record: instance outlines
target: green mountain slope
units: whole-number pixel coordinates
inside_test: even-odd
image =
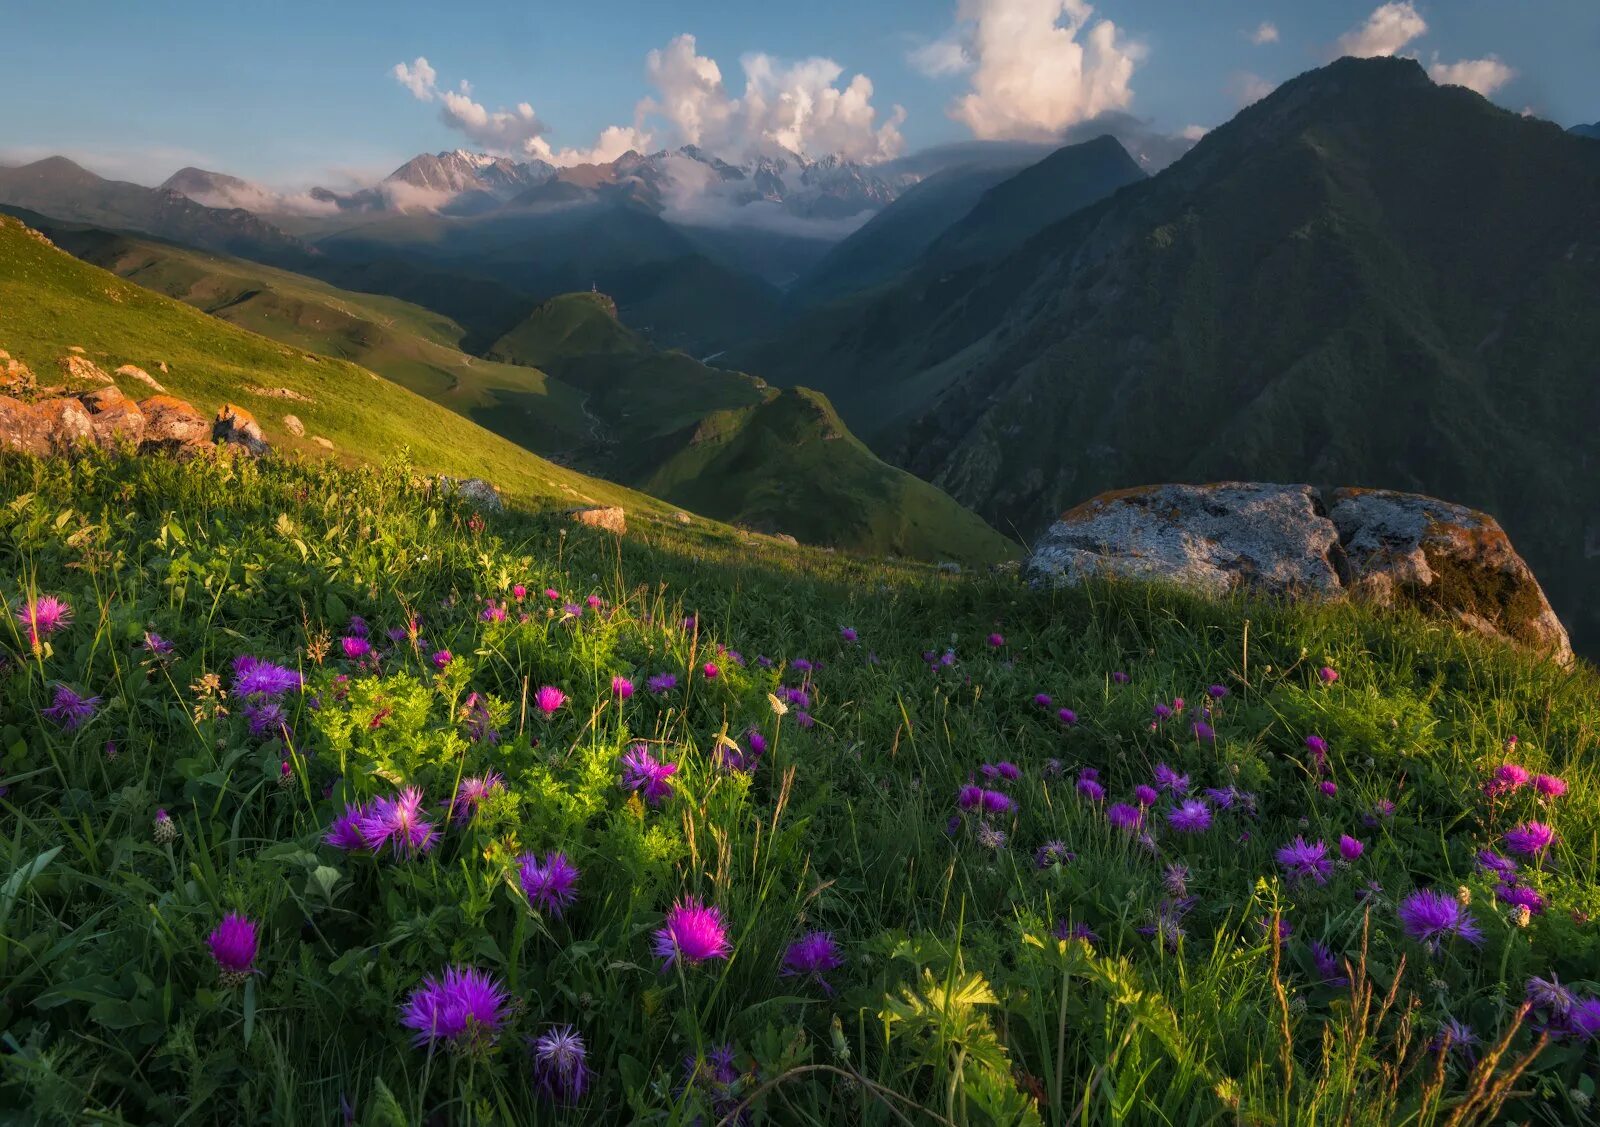
[[[274,445],[318,454],[313,436],[329,439],[340,455],[379,461],[407,446],[421,467],[460,476],[480,476],[495,482],[510,495],[542,507],[594,501],[659,512],[661,505],[632,491],[556,466],[458,415],[348,361],[320,357],[243,330],[71,257],[13,218],[0,216],[0,346],[47,378],[71,346],[79,346],[106,371],[130,362],[156,375],[168,391],[208,411],[230,400],[254,412]],[[294,437],[281,421],[289,412],[303,422],[306,438]],[[128,394],[143,398],[150,389],[118,377]]]
[[[1146,175],[1113,137],[1104,137],[1060,149],[983,191],[969,208],[938,232],[925,232],[928,242],[909,263],[891,258],[896,281],[869,293],[851,294],[803,313],[768,339],[754,339],[729,351],[726,362],[761,374],[776,384],[819,386],[875,448],[892,449],[893,436],[969,370],[974,359],[962,349],[989,331],[1015,293],[972,288],[987,263],[1068,215],[1094,204],[1121,187],[1144,180]],[[922,220],[914,216],[913,229],[922,230]]]
[[[814,347],[805,372],[827,372],[824,389],[870,383],[881,397],[942,389],[893,443],[894,457],[998,523],[1036,530],[1063,508],[1105,489],[1144,481],[1283,480],[1401,488],[1443,496],[1496,514],[1533,566],[1580,647],[1600,642],[1600,609],[1585,596],[1599,576],[1600,488],[1590,470],[1600,409],[1594,393],[1600,329],[1600,147],[1549,123],[1510,114],[1464,88],[1435,86],[1413,60],[1345,59],[1291,81],[1211,134],[1166,171],[1050,228],[1004,259],[938,286],[892,294],[864,308]]]
[[[171,243],[50,220],[23,212],[19,216],[73,255],[133,282],[302,351],[352,361],[445,406],[530,450],[554,454],[580,445],[589,431],[579,395],[532,368],[491,362],[463,353],[459,346],[467,332],[450,318],[394,298],[341,290],[315,279],[251,262],[193,250]]]
[[[1089,141],[1061,148],[1037,163],[1013,174],[986,191],[966,214],[950,225],[928,247],[925,258],[926,269],[941,272],[1000,257],[1045,228],[1131,184],[1147,179],[1145,173],[1114,137],[1104,135]]]
[[[946,229],[969,213],[986,191],[1018,172],[1018,165],[961,166],[940,171],[909,188],[855,232],[834,246],[786,295],[791,304],[812,305],[868,290],[891,280],[909,268]]]
[[[823,545],[924,558],[995,560],[1014,554],[1015,547],[936,488],[882,462],[850,433],[822,394],[802,389],[780,392],[743,373],[714,369],[680,352],[660,350],[619,322],[616,306],[603,294],[579,293],[548,301],[492,348],[491,357],[535,365],[586,395],[586,409],[596,422],[595,441],[579,464],[709,515]]]

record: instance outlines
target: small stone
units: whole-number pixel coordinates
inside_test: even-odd
[[[313,436],[312,441],[319,446],[330,452],[334,450],[334,444],[329,440],[321,436]]]
[[[692,523],[692,518],[686,512],[678,511],[673,514],[673,520],[679,524],[684,525],[688,525]]]
[[[69,379],[104,384],[114,384],[113,378],[85,356],[79,355],[82,349],[74,349],[72,354],[61,358],[59,363],[64,375]]]
[[[298,417],[294,415],[284,415],[282,421],[284,426],[294,437],[303,437],[305,433],[304,425]]]
[[[159,393],[165,393],[166,389],[157,380],[144,370],[132,364],[125,364],[115,369],[115,375],[122,376],[140,381]]]
[[[619,535],[626,534],[626,517],[622,507],[607,507],[583,508],[570,511],[568,515],[576,522],[587,526],[601,529]]]
[[[504,504],[496,487],[486,480],[476,478],[458,479],[442,475],[437,479],[443,491],[454,493],[481,510],[493,513],[504,512]]]
[[[230,403],[219,408],[212,427],[212,437],[214,441],[225,444],[240,446],[253,455],[259,456],[267,451],[269,446],[259,425],[253,415],[245,409]]]

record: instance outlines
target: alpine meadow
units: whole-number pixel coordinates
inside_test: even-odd
[[[458,14],[407,1],[241,10],[71,0],[14,13],[0,50],[0,158],[0,1123],[302,1125],[1474,1127],[1600,1125],[1600,623],[1588,597],[1600,552],[1600,134],[1599,13],[1580,0],[1532,0],[1523,10],[1364,0],[1302,6],[1006,0],[719,10],[701,1],[565,11],[516,0],[475,0]]]

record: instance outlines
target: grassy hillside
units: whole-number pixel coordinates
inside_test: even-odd
[[[459,350],[467,331],[449,317],[395,298],[343,290],[303,275],[137,236],[54,222],[25,213],[22,217],[77,257],[234,324],[298,349],[359,364],[465,416],[520,445],[540,453],[560,453],[584,442],[589,430],[579,394],[534,369],[482,360]]]
[[[409,472],[276,462],[89,461],[78,469],[0,455],[0,945],[0,1119],[35,1124],[561,1123],[1049,1124],[1580,1124],[1589,1122],[1600,1030],[1599,682],[1587,665],[1569,673],[1432,624],[1343,608],[1200,602],[1160,588],[1115,585],[1055,594],[806,552],[760,555],[683,541],[671,523],[622,542],[545,517],[469,525],[469,511],[413,489]],[[432,1023],[409,1002],[454,967],[486,977],[475,1024]],[[585,1085],[563,1084],[545,1036],[568,1029],[584,1050]],[[46,594],[73,612],[33,643],[15,614]],[[666,931],[675,901],[714,908],[703,945]],[[207,942],[231,913],[254,943]],[[338,831],[351,806],[364,811],[362,836]],[[409,818],[388,804],[416,787]]]
[[[925,559],[1001,560],[1016,554],[1016,547],[934,487],[882,462],[854,437],[822,394],[802,389],[780,392],[745,374],[710,367],[680,352],[660,350],[622,324],[614,304],[604,294],[578,293],[548,301],[491,349],[490,356],[538,366],[586,395],[586,409],[597,422],[596,441],[580,463],[652,494],[723,519],[855,551],[903,554]]]
[[[231,400],[256,414],[273,445],[317,453],[312,436],[326,437],[345,456],[380,460],[408,446],[420,466],[456,475],[486,477],[511,494],[536,504],[569,503],[578,498],[659,509],[658,505],[625,489],[565,470],[433,403],[350,362],[319,357],[241,329],[78,260],[49,244],[15,219],[0,216],[0,345],[48,379],[56,372],[57,361],[75,344],[107,371],[130,362],[151,372],[171,392],[208,411]],[[303,422],[307,437],[295,438],[282,424],[287,413]],[[125,390],[140,399],[150,391],[143,384],[118,377]],[[287,399],[260,392],[285,389],[302,398]]]

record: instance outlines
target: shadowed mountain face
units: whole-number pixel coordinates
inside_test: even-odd
[[[1574,126],[1569,131],[1583,137],[1594,139],[1600,139],[1600,121],[1592,124],[1582,124]]]
[[[1450,497],[1497,515],[1528,557],[1577,637],[1600,636],[1600,616],[1582,596],[1597,577],[1592,545],[1600,542],[1600,494],[1591,467],[1600,408],[1594,384],[1600,347],[1600,144],[1498,109],[1467,89],[1435,86],[1414,61],[1345,59],[1292,81],[1213,132],[1173,167],[1043,231],[1001,260],[899,288],[844,314],[788,352],[824,390],[871,388],[835,397],[847,419],[887,403],[903,423],[878,446],[1002,526],[1036,530],[1065,507],[1108,488],[1149,481],[1290,480],[1391,487]]]

